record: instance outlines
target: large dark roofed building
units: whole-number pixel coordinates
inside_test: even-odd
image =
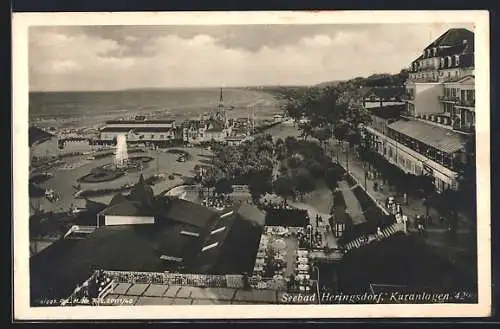
[[[49,298],[68,297],[76,285],[84,281],[97,268],[108,270],[149,272],[218,273],[229,273],[240,274],[252,268],[262,228],[242,216],[239,211],[240,204],[222,213],[185,200],[163,196],[155,196],[142,177],[128,196],[116,195],[107,207],[97,214],[97,226],[95,230],[82,239],[62,239],[31,258],[30,262],[32,303],[40,297]]]

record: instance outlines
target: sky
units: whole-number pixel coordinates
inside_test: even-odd
[[[472,25],[459,24],[331,24],[327,25],[228,25],[206,26],[51,26],[30,27],[29,32],[29,82],[31,91],[118,90],[122,89],[145,88],[231,87],[269,85],[311,85],[328,81],[350,79],[359,76],[368,76],[375,73],[396,73],[410,64],[426,46],[450,28],[463,27],[473,31]]]

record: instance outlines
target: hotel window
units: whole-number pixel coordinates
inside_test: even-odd
[[[440,59],[440,63],[441,61],[440,66],[441,68],[445,67],[445,58],[444,57]]]
[[[475,99],[475,91],[473,90],[466,90],[466,99],[471,101]]]
[[[460,62],[460,57],[459,55],[455,55],[455,66],[459,66]]]
[[[452,60],[451,56],[447,56],[447,67],[451,67],[452,65]]]
[[[433,56],[436,56],[437,52],[437,48],[433,48]]]

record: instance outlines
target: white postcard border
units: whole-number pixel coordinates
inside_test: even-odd
[[[14,13],[12,22],[13,64],[13,164],[13,198],[14,314],[14,320],[87,320],[110,319],[122,320],[139,319],[178,319],[297,318],[361,318],[440,317],[481,317],[491,315],[491,243],[490,214],[490,166],[489,25],[489,15],[487,11],[338,11],[301,12],[292,11],[288,12],[193,12],[81,13]],[[476,112],[477,178],[478,244],[478,304],[386,305],[263,305],[186,306],[54,307],[29,307],[29,239],[28,232],[29,204],[28,189],[29,164],[28,129],[28,26],[85,25],[202,25],[297,24],[351,24],[384,23],[404,24],[415,23],[471,23],[475,23],[475,72],[477,108]]]

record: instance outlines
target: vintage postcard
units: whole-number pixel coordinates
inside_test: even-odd
[[[484,317],[491,313],[489,131],[489,20],[487,11],[343,12],[39,13],[13,14],[13,159],[14,317],[18,320],[320,318]]]

